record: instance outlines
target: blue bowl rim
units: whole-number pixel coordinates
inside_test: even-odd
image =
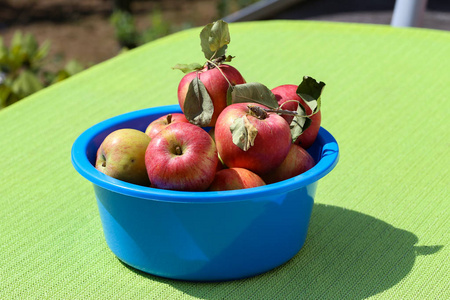
[[[86,152],[88,145],[95,136],[111,127],[128,120],[141,118],[153,114],[162,114],[181,112],[179,105],[167,105],[162,106],[147,108],[126,113],[107,119],[92,126],[79,135],[72,146],[71,153],[71,158],[73,166],[78,173],[93,184],[116,193],[134,197],[156,201],[191,203],[217,203],[235,201],[247,201],[252,199],[263,198],[270,195],[283,194],[295,190],[313,183],[317,181],[329,173],[336,165],[339,159],[339,148],[335,138],[321,126],[317,139],[323,141],[321,152],[321,158],[317,164],[311,169],[302,174],[283,181],[255,188],[226,191],[210,191],[194,192],[167,190],[141,186],[115,179],[100,172],[89,162]]]

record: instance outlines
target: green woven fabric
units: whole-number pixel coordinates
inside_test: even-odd
[[[203,62],[199,38],[200,28],[177,33],[111,59],[0,111],[0,184],[0,299],[7,299],[261,299],[449,299],[449,240],[450,198],[448,193],[450,157],[449,149],[450,89],[450,32],[384,26],[292,21],[266,21],[231,24],[229,54],[236,56],[232,64],[239,69],[248,82],[257,81],[271,88],[286,83],[299,84],[303,75],[309,75],[328,84],[323,92],[322,125],[333,134],[339,143],[341,154],[337,167],[319,183],[308,236],[304,247],[292,260],[268,273],[243,280],[218,283],[197,283],[169,280],[132,270],[118,260],[105,244],[92,186],[73,169],[70,159],[71,146],[77,136],[90,126],[112,116],[142,108],[177,103],[176,92],[182,73],[170,68],[177,63]]]

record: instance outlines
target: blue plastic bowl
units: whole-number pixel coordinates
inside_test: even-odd
[[[93,184],[105,238],[110,249],[120,260],[137,269],[155,275],[175,279],[198,281],[220,281],[244,278],[268,271],[290,260],[302,247],[306,238],[318,180],[330,172],[338,162],[339,153],[338,144],[331,134],[321,127],[315,144],[308,150],[317,163],[313,168],[298,176],[281,182],[260,187],[240,190],[216,192],[187,192],[158,189],[135,185],[112,178],[96,170],[94,166],[97,149],[105,137],[113,131],[122,128],[133,128],[144,131],[146,127],[152,120],[169,113],[181,112],[178,105],[172,105],[145,109],[120,115],[96,124],[81,134],[74,143],[72,149],[72,164],[79,173]]]

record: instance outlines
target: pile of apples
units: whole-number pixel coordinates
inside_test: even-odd
[[[320,99],[321,93],[325,84],[305,75],[299,85],[291,84],[281,85],[270,90],[263,84],[255,82],[247,83],[244,78],[237,69],[226,63],[234,58],[226,55],[227,47],[230,42],[230,37],[227,23],[220,20],[204,27],[200,35],[202,50],[207,60],[205,64],[178,64],[173,68],[182,70],[186,74],[181,80],[178,87],[178,100],[182,113],[170,113],[147,124],[145,132],[129,128],[119,129],[109,134],[98,148],[95,167],[106,175],[135,184],[157,188],[184,191],[215,191],[251,188],[281,181],[298,175],[315,166],[315,161],[306,150],[313,144],[317,136],[321,124]]]

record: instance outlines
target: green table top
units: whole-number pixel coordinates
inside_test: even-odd
[[[191,29],[161,39],[95,66],[59,84],[47,88],[0,112],[0,186],[0,299],[46,298],[161,299],[362,299],[369,297],[392,299],[449,299],[449,195],[450,43],[450,32],[385,26],[293,21],[266,21],[230,24],[231,40],[228,53],[236,57],[231,64],[239,69],[248,82],[259,81],[270,88],[287,83],[298,84],[305,74],[327,83],[323,95],[322,124],[338,141],[341,153],[337,167],[319,183],[314,209],[305,246],[292,260],[268,273],[243,280],[218,283],[196,283],[170,280],[130,270],[106,246],[91,184],[79,175],[71,165],[70,152],[72,144],[79,134],[97,122],[122,113],[154,106],[177,103],[176,90],[183,73],[170,69],[177,63],[203,62],[199,37],[200,28]]]

